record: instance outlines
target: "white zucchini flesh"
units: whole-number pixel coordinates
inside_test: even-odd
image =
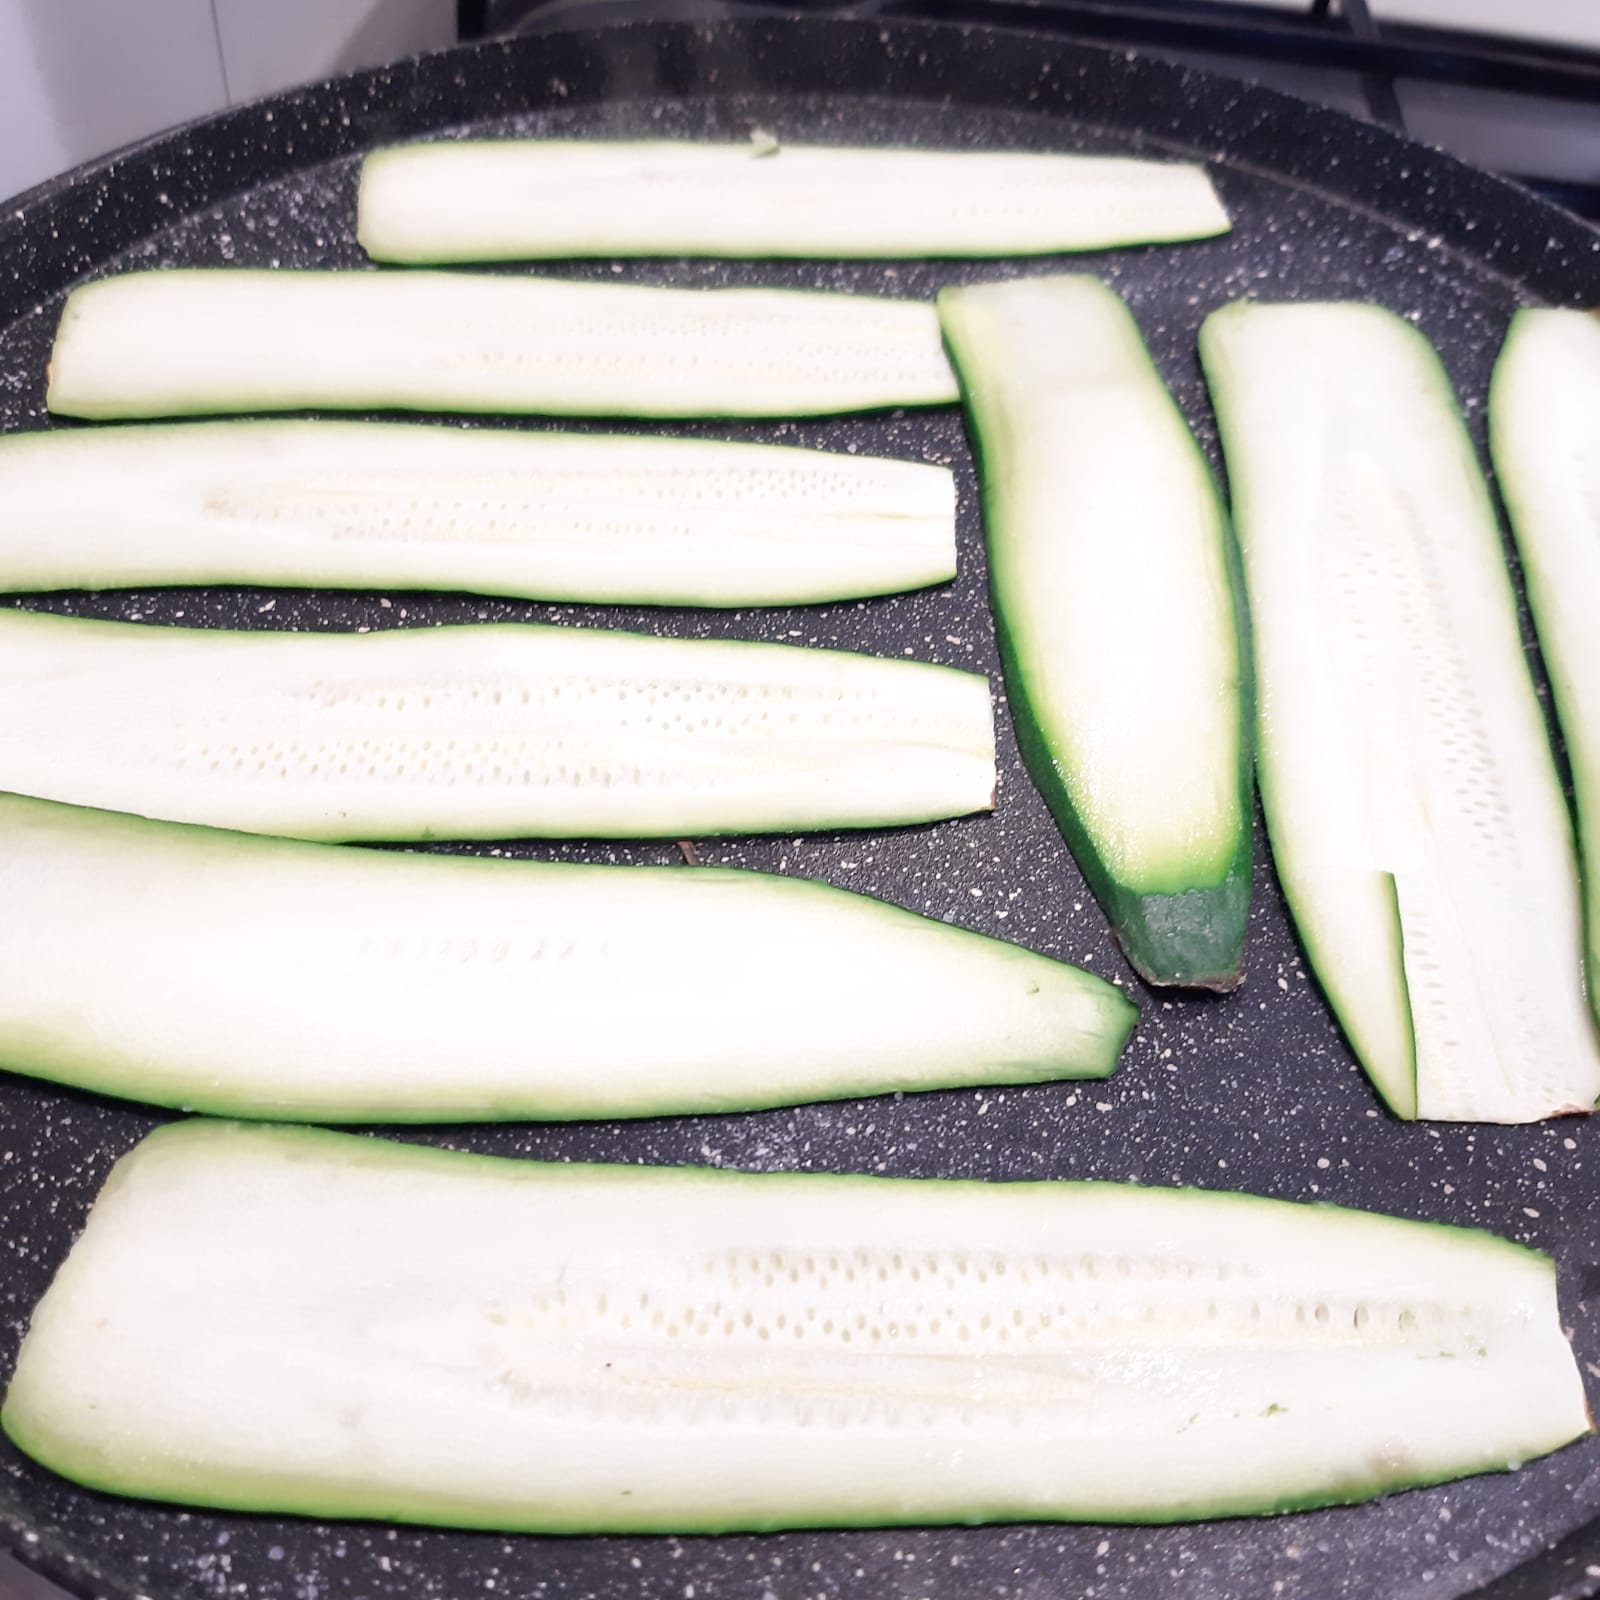
[[[1357,1500],[1396,1488],[1517,1465],[1589,1431],[1582,1385],[1562,1329],[1550,1260],[1486,1234],[1237,1195],[1065,1182],[997,1184],[530,1163],[460,1155],[313,1130],[191,1122],[157,1131],[117,1166],[28,1330],[0,1421],[15,1444],[52,1469],[100,1490],[253,1510],[563,1532],[668,1531],[1013,1519],[1176,1520]]]
[[[1508,569],[1483,476],[1437,357],[1420,333],[1391,313],[1365,305],[1238,306],[1216,313],[1203,328],[1202,354],[1219,414],[1248,582],[1260,691],[1259,747],[1262,794],[1280,876],[1318,977],[1378,1089],[1402,1117],[1519,1122],[1592,1108],[1600,1091],[1600,1052],[1583,991],[1581,921],[1571,826],[1522,644]]]
[[[336,635],[196,630],[111,623],[0,609],[0,790],[164,819],[310,839],[507,838],[521,836],[665,836],[878,825],[943,818],[992,808],[995,782],[992,708],[985,678],[924,663],[778,645],[668,639],[584,629],[497,624]]]
[[[119,1096],[240,1116],[353,1121],[416,1121],[635,1116],[734,1110],[882,1092],[1108,1075],[1134,1022],[1135,1008],[1114,986],[1066,964],[839,889],[754,872],[533,863],[360,850],[222,833],[0,795],[0,1066]]]
[[[955,575],[954,486],[947,468],[808,450],[709,441],[555,434],[395,423],[264,421],[178,424],[20,434],[0,440],[0,590],[30,590],[208,583],[469,590],[553,600],[734,606],[805,603],[893,592],[945,581]]]
[[[997,624],[1016,719],[1030,765],[1134,965],[1153,983],[1236,985],[1247,916],[1250,867],[1250,774],[1244,704],[1247,661],[1230,570],[1227,519],[1209,469],[1146,350],[1138,325],[1116,294],[1091,276],[1031,278],[946,290],[938,301],[977,441]]]
[[[357,238],[374,259],[406,263],[641,255],[744,257],[993,257],[1198,239],[1228,232],[1230,221],[1203,166],[1079,154],[938,151],[665,141],[500,140],[412,144],[375,152],[362,163]]]
[[[1490,395],[1490,433],[1495,466],[1517,540],[1527,593],[1551,680],[1573,778],[1584,872],[1590,1004],[1600,1009],[1600,631],[1600,315],[1572,310],[1530,309],[1517,313],[1495,372]]]
[[[75,289],[67,299],[52,352],[47,402],[54,413],[95,419],[303,409],[405,410],[657,417],[810,415],[952,402],[957,396],[932,305],[867,296],[757,289],[696,290],[463,273],[199,269],[126,273]]]

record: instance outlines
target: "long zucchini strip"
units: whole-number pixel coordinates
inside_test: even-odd
[[[817,451],[704,441],[348,422],[259,421],[179,424],[18,434],[0,439],[0,590],[227,583],[336,588],[460,589],[558,601],[732,606],[798,604],[892,592],[945,581],[955,573],[954,487],[947,468]]]
[[[357,236],[373,258],[409,264],[593,256],[830,257],[1008,256],[1189,240],[1228,232],[1229,220],[1203,167],[1195,164],[1076,154],[929,151],[670,141],[499,140],[409,144],[373,153],[362,163]]]
[[[782,645],[679,640],[575,628],[499,624],[348,634],[243,633],[130,625],[0,609],[0,790],[176,821],[320,840],[660,836],[884,825],[949,817],[991,808],[995,781],[992,715],[986,679],[938,666]]]
[[[757,289],[692,290],[463,273],[198,269],[125,273],[73,290],[63,311],[51,358],[47,403],[58,414],[99,419],[310,409],[487,412],[640,417],[797,416],[948,403],[957,397],[931,305],[865,296]]]
[[[979,459],[995,613],[1008,694],[1025,760],[1132,963],[1150,983],[1229,989],[1238,983],[1251,884],[1250,666],[1241,584],[1228,522],[1207,466],[1144,346],[1138,327],[1116,294],[1092,278],[1068,275],[944,290],[938,305],[963,388]]]
[[[1053,1182],[999,1184],[539,1163],[460,1155],[314,1130],[190,1122],[156,1132],[118,1165],[28,1330],[0,1421],[14,1443],[51,1469],[103,1491],[231,1509],[557,1532],[667,1532],[1026,1519],[1162,1521],[1288,1510],[1518,1465],[1589,1431],[1582,1384],[1561,1326],[1552,1262],[1488,1234],[1231,1194]]]
[[[1490,434],[1495,467],[1517,540],[1527,593],[1553,689],[1574,784],[1585,890],[1587,971],[1589,1002],[1600,1016],[1600,631],[1600,325],[1600,313],[1544,309],[1518,312],[1496,368],[1490,392]]]
[[[745,871],[552,864],[349,849],[192,828],[3,795],[0,813],[0,1067],[167,1106],[284,1120],[421,1121],[638,1116],[733,1110],[883,1092],[1108,1075],[1133,1024],[1136,1010],[1114,986],[1066,964],[821,884]]]
[[[1219,415],[1248,581],[1260,679],[1260,780],[1278,871],[1312,964],[1356,1054],[1398,1116],[1517,1123],[1592,1107],[1600,1090],[1600,1051],[1583,990],[1581,916],[1571,824],[1520,636],[1514,596],[1492,505],[1447,378],[1427,340],[1400,318],[1373,305],[1235,305],[1213,315],[1202,329],[1202,355]]]

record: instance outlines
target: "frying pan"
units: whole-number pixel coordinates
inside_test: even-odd
[[[389,140],[451,131],[736,136],[758,126],[786,139],[1187,153],[1210,159],[1237,228],[1226,240],[1080,258],[1130,300],[1189,418],[1216,459],[1193,343],[1203,314],[1237,296],[1375,298],[1415,318],[1443,352],[1480,442],[1486,378],[1510,312],[1520,302],[1600,303],[1600,236],[1517,189],[1373,127],[1254,87],[1097,48],[993,29],[848,19],[633,24],[454,50],[286,94],[180,129],[33,191],[0,216],[0,427],[42,427],[44,362],[64,289],[92,274],[163,265],[364,265],[351,233],[358,153]],[[246,1592],[256,1600],[650,1597],[759,1600],[842,1595],[1127,1600],[1158,1594],[1419,1599],[1587,1595],[1600,1568],[1600,1441],[1589,1440],[1524,1468],[1353,1508],[1174,1528],[1022,1526],[693,1538],[519,1538],[184,1511],[119,1500],[66,1485],[0,1444],[0,1543],[78,1595],[179,1600]],[[1600,1127],[1577,1119],[1525,1128],[1401,1126],[1382,1114],[1326,1010],[1288,924],[1258,827],[1258,869],[1244,989],[1226,999],[1150,995],[1123,1067],[1110,1083],[899,1097],[720,1118],[403,1132],[404,1137],[504,1155],[1004,1179],[1058,1176],[1236,1188],[1490,1228],[1554,1254],[1577,1353],[1600,1373]],[[714,614],[544,606],[462,597],[179,590],[7,601],[85,615],[207,626],[345,629],[500,619],[598,623],[684,635],[769,638],[939,659],[997,676],[973,473],[954,410],[778,425],[684,425],[679,432],[828,446],[951,463],[960,483],[961,577],[934,593],[798,610]],[[815,876],[1024,943],[1137,987],[1021,766],[1002,702],[999,807],[992,816],[906,831],[702,842],[702,859]],[[0,1075],[0,1378],[9,1373],[23,1327],[112,1163],[165,1115]],[[667,263],[563,265],[570,275],[701,284],[754,282],[928,297],[942,284],[1060,267],[1060,263]],[[676,862],[668,844],[515,844],[512,855]],[[718,1006],[718,973],[705,972],[700,1000]],[[1127,594],[1126,626],[1139,628],[1138,594]]]

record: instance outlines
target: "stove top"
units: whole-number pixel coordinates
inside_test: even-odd
[[[1377,22],[1365,0],[1301,0],[1300,10],[1228,0],[799,0],[777,5],[771,0],[460,0],[462,38],[636,19],[805,11],[832,15],[984,22],[1139,48],[1143,52],[1249,79],[1380,122],[1525,184],[1567,208],[1600,223],[1600,52],[1462,30]]]

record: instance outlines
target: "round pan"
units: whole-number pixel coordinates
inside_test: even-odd
[[[1193,340],[1205,313],[1237,296],[1374,298],[1415,317],[1441,350],[1480,437],[1486,378],[1511,311],[1522,302],[1600,303],[1600,236],[1513,187],[1358,121],[1253,87],[1058,39],[965,27],[814,19],[623,26],[457,50],[282,95],[179,130],[43,186],[0,215],[0,428],[43,426],[44,366],[63,291],[86,275],[159,265],[364,265],[352,235],[357,159],[366,148],[441,131],[741,137],[756,127],[793,140],[1172,153],[1210,159],[1236,232],[1202,244],[1072,258],[1128,297],[1188,417],[1216,456]],[[1577,1580],[1600,1547],[1600,1441],[1592,1439],[1508,1477],[1477,1479],[1349,1510],[1176,1528],[1012,1527],[668,1540],[515,1538],[183,1512],[101,1497],[56,1480],[0,1445],[0,1542],[82,1595],[198,1600],[240,1583],[257,1600],[323,1597],[597,1596],[1013,1595],[1133,1600],[1153,1594],[1430,1597],[1544,1595]],[[924,1096],[676,1122],[406,1131],[404,1136],[501,1154],[1001,1178],[1063,1176],[1233,1187],[1487,1227],[1554,1253],[1580,1358],[1599,1363],[1600,1129],[1575,1121],[1516,1129],[1400,1126],[1381,1112],[1306,972],[1258,834],[1256,892],[1243,991],[1225,1000],[1152,996],[1120,1073],[1107,1084]],[[485,619],[596,621],[648,631],[779,639],[924,657],[997,674],[972,467],[954,410],[801,424],[679,427],[670,431],[840,447],[954,464],[961,493],[961,576],[944,590],[861,604],[731,615],[542,606],[454,597],[200,591],[37,597],[25,603],[75,614],[203,625],[339,629]],[[706,842],[701,859],[814,875],[1081,962],[1138,990],[1017,757],[1002,708],[1000,805],[992,817],[896,833]],[[110,1165],[159,1115],[0,1076],[0,1379],[9,1373],[22,1328]],[[930,296],[942,285],[1060,266],[1059,262],[1000,263],[590,263],[537,270],[682,284],[759,283]],[[677,860],[661,846],[514,846],[515,854],[600,860]],[[705,973],[704,1004],[717,1005],[717,973]]]

